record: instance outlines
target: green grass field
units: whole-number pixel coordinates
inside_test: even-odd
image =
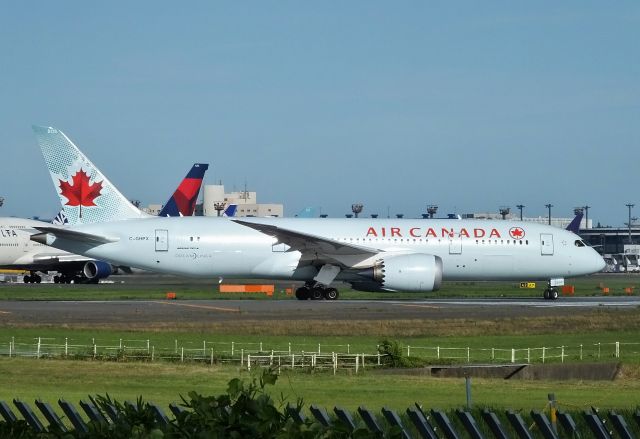
[[[119,400],[133,400],[141,394],[147,399],[166,406],[192,390],[205,394],[218,394],[224,391],[229,380],[237,376],[251,379],[252,374],[234,367],[188,365],[161,363],[149,364],[59,360],[10,359],[0,359],[0,385],[2,389],[0,399],[7,400],[18,397],[28,402],[38,398],[55,403],[60,397],[76,402],[90,394],[108,394]],[[387,375],[371,370],[357,375],[342,372],[335,376],[328,373],[308,373],[283,371],[276,386],[269,390],[277,401],[282,396],[292,403],[300,396],[308,404],[312,403],[327,407],[341,405],[353,410],[363,404],[373,408],[388,406],[402,411],[416,401],[428,407],[450,408],[463,406],[465,402],[465,383],[463,379],[450,379],[403,375]],[[611,382],[545,382],[537,381],[472,379],[472,396],[474,404],[481,407],[541,409],[545,406],[548,393],[554,392],[563,408],[587,408],[591,405],[602,408],[632,408],[640,405],[640,372],[636,366],[626,369],[627,377]]]

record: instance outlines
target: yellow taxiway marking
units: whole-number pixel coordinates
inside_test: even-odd
[[[430,308],[428,309],[439,309],[442,307],[438,306],[430,305],[410,304],[395,304],[395,305],[407,307]]]
[[[241,309],[235,308],[227,308],[204,305],[186,304],[186,303],[163,301],[153,301],[153,303],[168,305],[180,306],[198,308],[226,312],[230,312],[239,313]]]

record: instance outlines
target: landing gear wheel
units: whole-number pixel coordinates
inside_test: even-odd
[[[310,292],[308,288],[306,287],[301,287],[296,290],[295,295],[298,300],[308,300],[310,296]]]
[[[41,276],[37,275],[34,276],[35,280],[34,278],[35,283],[41,283],[42,279]]]
[[[29,275],[25,275],[23,278],[23,282],[26,283],[32,283],[31,277]]]
[[[327,288],[324,292],[325,298],[328,300],[337,300],[339,296],[339,293],[337,289],[333,288]]]
[[[549,300],[550,298],[550,291],[549,289],[545,289],[543,293],[543,296],[545,300]]]
[[[60,277],[57,275],[53,277],[54,284],[58,284],[61,283]]]
[[[311,289],[310,294],[311,300],[322,300],[324,295],[324,289],[320,287],[315,287]]]
[[[553,288],[550,291],[550,300],[557,300],[559,296],[557,289]]]

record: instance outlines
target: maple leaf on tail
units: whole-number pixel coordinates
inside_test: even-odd
[[[81,169],[71,178],[71,185],[69,182],[60,180],[61,195],[67,198],[69,200],[64,205],[85,207],[96,206],[94,201],[100,194],[102,187],[102,181],[90,184],[90,179],[87,173]]]

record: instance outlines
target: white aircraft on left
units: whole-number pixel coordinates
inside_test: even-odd
[[[38,272],[46,273],[54,271],[59,273],[53,279],[55,283],[79,283],[83,282],[96,283],[112,274],[114,270],[112,265],[106,262],[74,254],[61,250],[30,240],[30,235],[34,232],[36,227],[49,226],[49,223],[36,220],[11,217],[0,217],[0,269],[23,270],[30,272],[23,277],[24,283],[40,283],[42,279]],[[158,216],[190,216],[194,213],[197,199],[204,175],[209,165],[197,163],[191,169],[161,211]],[[80,170],[73,182],[68,188],[69,197],[73,197],[74,187],[78,192],[83,189],[82,170]],[[54,219],[54,224],[65,224],[64,210]],[[230,205],[225,214],[233,217],[234,205]]]

